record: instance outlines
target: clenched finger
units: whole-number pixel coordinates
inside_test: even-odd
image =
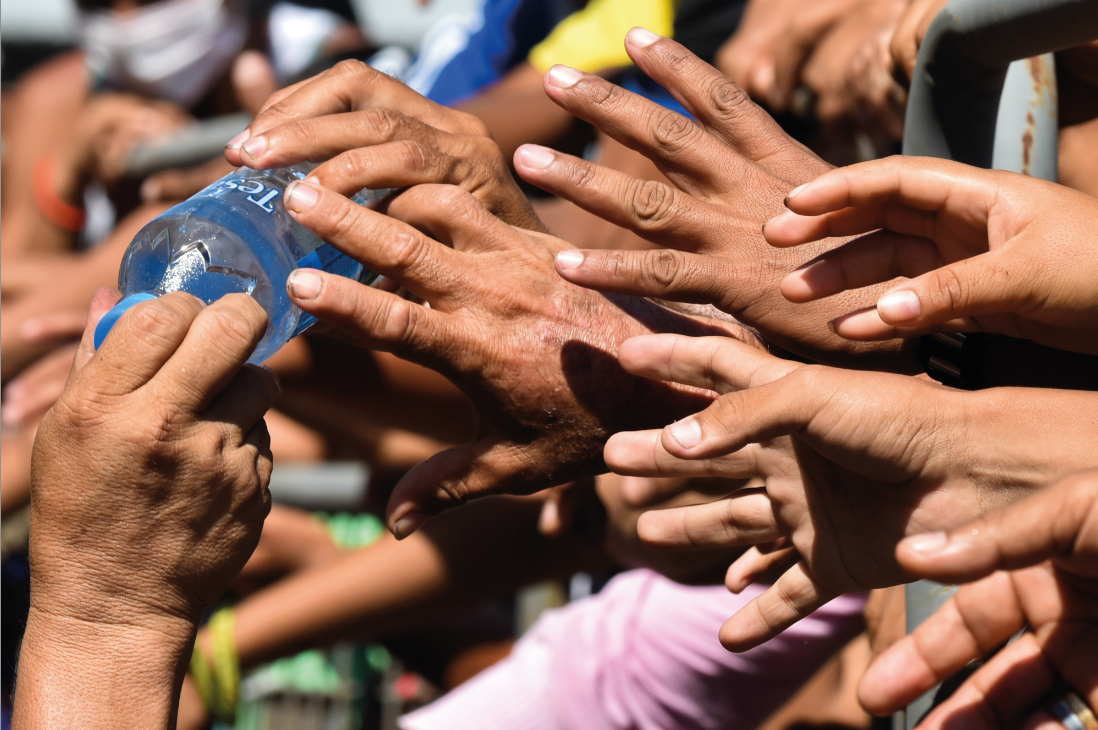
[[[799,562],[791,567],[777,579],[771,587],[740,610],[721,627],[719,637],[723,646],[733,652],[743,652],[755,647],[776,636],[793,624],[806,617],[836,596],[822,588],[808,572],[803,563]]]

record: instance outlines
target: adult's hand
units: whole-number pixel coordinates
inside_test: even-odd
[[[567,283],[553,271],[554,255],[565,247],[564,241],[504,224],[469,193],[452,186],[419,185],[389,202],[385,214],[367,209],[318,184],[302,181],[288,187],[286,203],[294,218],[332,244],[422,298],[429,308],[340,277],[308,269],[294,271],[288,282],[289,295],[300,308],[341,329],[369,347],[384,350],[439,371],[457,385],[472,402],[477,422],[476,441],[441,453],[408,472],[389,502],[389,526],[400,538],[413,532],[429,515],[493,492],[528,493],[603,472],[601,446],[611,433],[641,422],[662,425],[699,404],[698,398],[623,373],[615,358],[620,343],[631,336],[654,331],[711,331],[718,323],[705,324],[637,298],[607,296]],[[751,338],[734,325],[721,325],[720,330]]]
[[[102,289],[98,294],[65,392],[40,425],[34,451],[30,560],[33,581],[30,612],[21,656],[14,724],[19,727],[173,726],[178,686],[198,621],[244,564],[256,544],[271,501],[266,487],[272,467],[263,417],[278,389],[276,378],[266,370],[243,364],[266,329],[265,312],[249,297],[233,294],[207,307],[189,295],[177,292],[137,306],[118,322],[97,353],[93,347],[93,328],[118,295]]]
[[[715,59],[717,67],[741,87],[776,111],[783,111],[787,106],[799,80],[801,68],[816,46],[832,27],[851,15],[862,0],[749,0],[738,30],[719,50]]]
[[[1049,694],[1064,693],[1064,681],[1093,707],[1098,707],[1098,558],[1098,471],[1070,477],[1027,499],[952,530],[908,537],[897,547],[897,559],[911,574],[949,583],[969,582],[913,633],[896,643],[871,666],[860,684],[859,699],[873,712],[883,714],[901,707],[974,660],[988,656],[1020,630],[1028,629],[1020,638],[993,656],[919,726],[927,730],[947,727],[986,728],[1021,725]]]
[[[748,609],[737,614],[722,628],[721,641],[730,648],[743,651],[773,636],[838,594],[904,583],[912,578],[893,557],[896,542],[908,534],[952,527],[1091,462],[1098,396],[1068,391],[1002,388],[973,394],[894,374],[857,372],[788,362],[724,338],[640,337],[623,344],[619,360],[628,372],[713,390],[724,394],[703,412],[657,431],[615,434],[605,449],[606,464],[616,473],[640,476],[682,476],[763,477],[765,489],[740,492],[719,503],[645,514],[639,525],[640,534],[650,545],[677,548],[772,544],[786,537],[803,557]]]
[[[805,310],[790,305],[776,289],[784,267],[792,268],[837,244],[829,241],[810,252],[771,249],[760,234],[764,221],[781,210],[781,201],[791,190],[828,170],[828,165],[789,137],[730,80],[673,41],[634,28],[625,41],[630,55],[643,71],[677,95],[699,124],[595,76],[558,66],[547,73],[545,90],[556,102],[625,145],[650,158],[671,181],[671,185],[635,178],[549,149],[527,145],[515,155],[516,171],[529,181],[667,249],[654,251],[564,251],[556,266],[562,277],[581,285],[619,293],[712,304],[757,328],[768,341],[812,359],[858,366],[915,370],[914,360],[900,359],[898,345],[879,349],[843,341],[823,326],[834,314],[867,304],[870,293],[860,292],[854,300],[845,295]]]
[[[981,170],[947,160],[894,157],[833,170],[788,197],[789,211],[765,224],[765,237],[774,245],[788,247],[829,236],[844,236],[875,231],[824,254],[784,278],[780,290],[792,302],[812,301],[886,281],[898,276],[914,277],[888,290],[873,308],[847,314],[832,322],[833,331],[853,339],[874,339],[921,334],[929,330],[984,331],[1025,338],[1060,349],[1098,355],[1098,232],[1098,199],[1062,186],[1009,172]]]
[[[306,161],[325,162],[310,175],[322,185],[348,196],[365,187],[375,189],[396,188],[425,183],[455,184],[471,193],[493,213],[509,223],[532,230],[546,231],[527,199],[517,185],[499,149],[478,117],[433,103],[391,77],[357,61],[345,61],[315,77],[273,94],[250,126],[226,147],[226,157],[231,163],[260,169],[284,166]]]

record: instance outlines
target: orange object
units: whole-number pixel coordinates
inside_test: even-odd
[[[32,192],[36,206],[47,219],[64,230],[76,233],[83,228],[86,218],[85,211],[62,200],[55,192],[54,185],[56,161],[53,155],[45,154],[40,157],[35,166],[32,181]]]

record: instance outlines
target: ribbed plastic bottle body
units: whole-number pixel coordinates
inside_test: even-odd
[[[291,181],[304,178],[315,165],[306,164],[271,170],[238,169],[149,222],[135,237],[124,257],[119,274],[119,288],[125,296],[144,294],[157,296],[176,291],[186,291],[208,303],[230,293],[248,293],[263,306],[269,317],[268,329],[249,362],[261,364],[285,344],[317,321],[295,306],[286,294],[286,281],[293,268],[316,268],[368,283],[377,278],[366,267],[327,244],[292,219],[283,206],[284,191]],[[364,191],[354,198],[363,205],[377,200],[389,191]]]

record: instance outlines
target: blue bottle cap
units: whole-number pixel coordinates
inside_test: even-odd
[[[146,293],[136,293],[122,298],[115,306],[106,313],[97,325],[94,335],[94,346],[97,351],[104,340],[118,320],[130,309],[139,303],[157,298],[157,295]]]

